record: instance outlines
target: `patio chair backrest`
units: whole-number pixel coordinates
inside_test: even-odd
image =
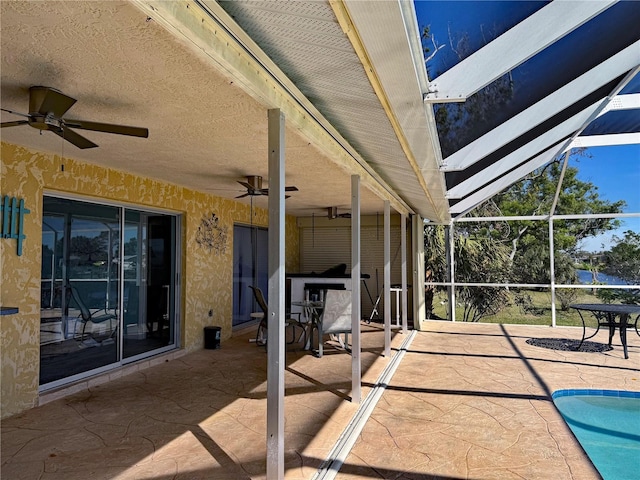
[[[75,302],[80,310],[83,321],[86,322],[90,321],[92,316],[90,310],[83,301],[80,295],[75,286],[69,285],[66,287],[70,290],[73,298]]]
[[[267,303],[264,297],[264,295],[262,291],[259,287],[255,287],[251,285],[248,287],[251,288],[253,292],[254,296],[255,299],[258,304],[264,315],[264,318],[266,318],[268,309]]]
[[[352,292],[348,290],[327,290],[324,308],[322,315],[322,330],[323,334],[350,333],[352,329],[351,319],[352,305]]]

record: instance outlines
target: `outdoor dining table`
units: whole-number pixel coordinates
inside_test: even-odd
[[[578,346],[578,351],[585,340],[591,338],[597,334],[601,326],[605,326],[609,328],[609,341],[608,345],[611,346],[616,327],[619,327],[621,342],[623,346],[625,359],[628,359],[627,340],[626,334],[627,328],[632,324],[628,319],[633,315],[637,315],[633,324],[637,334],[638,332],[638,320],[640,317],[640,305],[626,304],[572,304],[570,307],[577,310],[580,316],[582,322],[583,330],[582,340]],[[586,337],[586,326],[582,311],[591,312],[597,320],[597,327],[595,332],[591,336]],[[615,322],[617,317],[619,317],[619,321]]]
[[[313,330],[320,323],[322,311],[324,307],[324,302],[320,301],[305,300],[303,301],[292,301],[291,305],[302,307],[304,315],[308,320],[305,330],[305,334],[306,340],[304,348],[306,350],[312,350],[313,334]]]

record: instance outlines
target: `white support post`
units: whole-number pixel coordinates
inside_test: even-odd
[[[401,267],[402,289],[401,295],[402,309],[402,330],[403,334],[407,334],[408,328],[407,310],[408,306],[407,295],[407,257],[406,234],[406,215],[402,213],[400,217],[401,239]]]
[[[549,247],[550,269],[551,299],[552,327],[556,327],[556,299],[555,276],[555,270],[554,233],[553,220],[561,192],[564,179],[568,166],[571,150],[566,150],[564,157],[563,164],[553,201],[549,213]]]
[[[555,277],[555,264],[554,253],[553,222],[553,218],[554,217],[550,216],[548,221],[549,233],[550,264],[551,302],[552,327],[556,327],[556,300]]]
[[[418,215],[412,215],[412,235],[413,257],[412,263],[413,269],[413,321],[415,330],[421,330],[421,326],[426,317],[425,306],[425,266],[424,243],[424,220]]]
[[[391,310],[390,287],[391,270],[390,261],[390,202],[386,199],[384,202],[384,282],[383,286],[384,292],[384,328],[385,348],[384,353],[385,357],[390,357],[391,351]]]
[[[267,480],[277,480],[284,478],[284,390],[285,342],[284,329],[285,255],[285,205],[284,201],[285,141],[284,116],[279,109],[269,109],[268,114],[268,171],[270,195],[268,201],[269,218],[268,231],[268,312],[267,367]]]
[[[351,262],[352,266],[351,273],[352,295],[352,350],[351,354],[352,362],[352,388],[351,399],[353,403],[360,403],[361,399],[361,337],[360,333],[361,307],[361,296],[360,237],[360,177],[357,175],[351,175],[351,235],[352,239]]]
[[[446,254],[447,254],[449,270],[448,272],[449,276],[449,311],[450,321],[455,322],[456,317],[455,300],[455,257],[454,224],[453,220],[449,225],[447,238],[448,237]]]

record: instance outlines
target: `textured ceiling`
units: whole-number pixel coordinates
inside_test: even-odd
[[[445,198],[444,179],[436,157],[439,153],[433,115],[423,106],[423,92],[427,89],[425,72],[424,83],[420,83],[407,25],[415,20],[414,10],[403,11],[399,2],[364,2],[360,1],[334,2],[332,9],[328,2],[275,1],[219,1],[222,7],[296,85],[300,90],[389,185],[418,213],[433,220],[445,220],[448,216],[448,205]],[[422,63],[422,52],[416,28],[415,40],[419,56],[418,62]]]

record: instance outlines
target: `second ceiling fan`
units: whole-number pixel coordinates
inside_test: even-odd
[[[254,196],[269,195],[269,188],[262,188],[262,176],[247,176],[247,181],[237,181],[247,189],[247,192],[243,194],[236,197],[237,198],[242,198],[248,196]],[[298,188],[294,186],[286,186],[284,191],[290,192],[294,191],[298,191]],[[285,198],[289,198],[288,194]]]
[[[330,220],[338,218],[351,218],[351,213],[346,212],[344,213],[338,213],[338,207],[334,206],[335,207],[327,207],[327,216]]]

